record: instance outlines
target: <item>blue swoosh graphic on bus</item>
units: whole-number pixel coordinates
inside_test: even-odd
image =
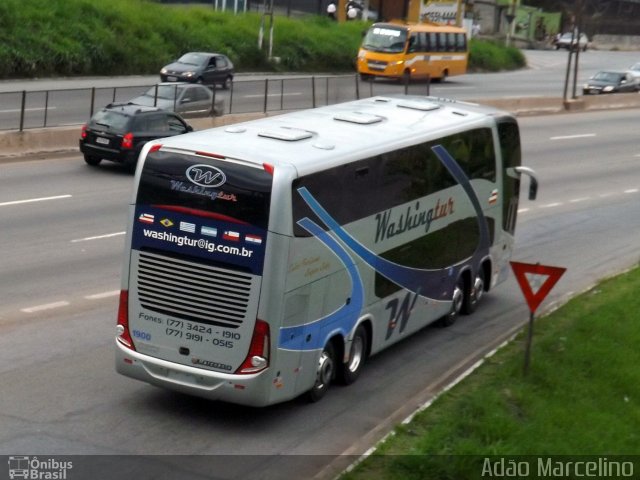
[[[442,145],[436,145],[431,149],[464,190],[468,197],[476,213],[476,217],[480,232],[480,238],[473,257],[479,254],[483,254],[483,251],[488,249],[490,245],[490,238],[487,223],[478,198],[471,184],[469,179],[457,162]]]
[[[299,193],[312,210],[333,233],[348,246],[351,250],[380,274],[402,287],[415,293],[422,291],[439,292],[442,300],[450,300],[460,269],[472,260],[477,260],[487,252],[489,247],[489,231],[479,201],[467,176],[443,146],[438,145],[431,148],[441,162],[463,188],[475,211],[480,231],[480,238],[477,246],[472,256],[455,265],[442,269],[431,270],[408,267],[391,262],[373,253],[344,230],[326,210],[322,207],[308,190],[304,186],[298,189]]]
[[[361,278],[352,258],[338,242],[313,221],[306,217],[296,222],[323,243],[334,253],[345,267],[350,277],[352,286],[349,301],[335,311],[324,317],[304,325],[280,328],[279,347],[292,350],[311,350],[322,349],[326,343],[326,339],[331,337],[335,333],[340,333],[346,338],[355,325],[364,304],[364,291]]]

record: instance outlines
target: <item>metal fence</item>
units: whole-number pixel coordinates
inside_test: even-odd
[[[382,80],[362,82],[357,75],[329,75],[325,76],[298,76],[286,78],[268,78],[261,80],[247,80],[235,81],[229,90],[213,89],[213,101],[217,114],[233,114],[286,111],[311,108],[379,95],[403,94],[429,95],[430,82],[403,84]],[[125,102],[145,92],[154,85],[131,86],[33,91],[20,91],[0,93],[0,130],[20,130],[82,124],[87,121],[95,111],[110,103]]]

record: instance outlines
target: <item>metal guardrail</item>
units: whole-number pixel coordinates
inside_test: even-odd
[[[363,81],[356,75],[298,76],[287,78],[269,78],[262,80],[249,80],[235,81],[229,90],[213,88],[212,110],[218,115],[285,111],[312,108],[357,99],[394,93],[429,95],[430,82],[402,84],[385,80]],[[142,94],[155,85],[129,86],[31,91],[0,92],[0,130],[22,130],[80,124],[87,121],[97,109],[116,102],[126,102]]]

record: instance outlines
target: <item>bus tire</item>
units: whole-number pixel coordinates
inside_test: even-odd
[[[401,78],[401,83],[406,86],[407,85],[409,85],[411,81],[411,74],[410,70],[406,69],[403,73],[402,77]]]
[[[468,295],[465,295],[465,302],[463,306],[463,314],[471,314],[475,312],[484,293],[485,289],[485,273],[483,267],[481,266],[478,271],[474,280],[473,284],[469,290]]]
[[[460,276],[454,288],[452,295],[452,304],[449,313],[447,314],[438,321],[438,326],[443,327],[449,327],[455,323],[463,308],[465,295],[465,284],[463,276]]]
[[[336,369],[336,359],[335,348],[330,340],[325,346],[320,356],[317,367],[315,384],[308,393],[308,399],[312,402],[317,402],[323,398],[335,377]]]
[[[366,328],[361,323],[357,328],[354,334],[350,349],[348,361],[342,365],[338,370],[338,380],[344,385],[349,385],[355,382],[360,375],[366,359],[369,347],[369,336]]]

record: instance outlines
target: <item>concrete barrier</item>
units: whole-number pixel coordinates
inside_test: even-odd
[[[79,153],[79,144],[81,125],[32,129],[21,131],[12,131],[0,132],[0,161],[13,160],[17,158],[42,158]],[[212,117],[187,119],[187,121],[195,130],[199,130],[232,124],[266,116],[262,113],[256,114],[236,114]]]
[[[517,116],[550,114],[566,112],[589,111],[611,109],[640,108],[640,93],[624,94],[597,95],[581,96],[574,100],[565,101],[559,97],[542,98],[544,97],[467,100],[471,102],[488,105],[510,112]],[[15,131],[0,132],[0,161],[35,158],[42,158],[79,153],[78,143],[80,135],[81,125],[76,126],[58,127],[25,130],[21,132]],[[268,112],[270,113],[233,114],[207,118],[189,119],[188,122],[197,130],[227,125],[258,118],[278,115],[285,112]]]

